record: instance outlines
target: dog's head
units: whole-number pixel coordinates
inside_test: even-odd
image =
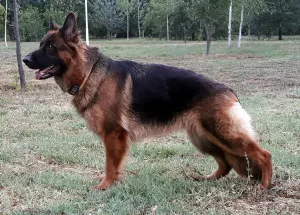
[[[23,61],[29,68],[38,70],[36,73],[36,79],[45,79],[49,78],[53,76],[59,76],[66,72],[69,66],[72,62],[74,58],[77,54],[80,41],[80,32],[77,27],[77,20],[76,15],[71,11],[67,16],[65,21],[62,27],[60,27],[56,24],[52,18],[50,18],[50,29],[47,34],[43,39],[40,44],[39,49],[31,53],[24,57]]]

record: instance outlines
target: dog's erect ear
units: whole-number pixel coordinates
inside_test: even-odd
[[[61,29],[62,32],[64,36],[67,41],[77,42],[79,41],[80,33],[80,32],[77,27],[77,18],[75,13],[71,12],[67,15],[67,16],[62,28]]]
[[[50,23],[49,24],[50,30],[58,30],[59,28],[59,26],[54,22],[56,21],[54,21],[52,16],[50,16]]]

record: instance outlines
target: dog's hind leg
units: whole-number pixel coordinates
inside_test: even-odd
[[[214,156],[212,155],[218,164],[218,169],[214,172],[210,174],[203,177],[204,179],[211,180],[216,180],[227,175],[230,171],[232,168],[224,158],[220,156]]]
[[[250,117],[242,108],[238,102],[234,102],[231,106],[218,110],[213,114],[205,118],[202,118],[202,125],[205,130],[206,137],[213,143],[226,152],[225,157],[228,162],[240,175],[245,176],[246,170],[248,168],[246,158],[252,163],[254,168],[253,172],[258,176],[261,175],[262,182],[261,187],[265,189],[270,188],[272,177],[272,164],[270,152],[262,148],[257,141],[250,122]],[[240,162],[243,158],[245,162]]]
[[[262,171],[259,165],[251,159],[245,156],[243,157],[235,155],[225,152],[225,157],[227,161],[230,165],[239,175],[247,177],[251,179],[260,180],[261,180],[262,175]]]
[[[121,170],[122,172],[123,161],[124,161],[129,148],[128,143],[128,135],[126,131],[122,129],[119,131],[113,131],[106,135],[102,138],[105,146],[106,158],[106,163],[105,176],[103,180],[102,180],[100,184],[94,187],[96,189],[106,189],[110,186],[117,180],[120,178]]]
[[[214,172],[210,174],[203,177],[203,179],[211,180],[215,180],[225,176],[229,173],[231,169],[232,169],[230,165],[227,161],[223,150],[214,144],[209,141],[206,137],[199,132],[199,130],[195,129],[192,128],[187,131],[189,137],[194,146],[203,153],[206,154],[213,156],[216,161],[218,165],[218,169]]]

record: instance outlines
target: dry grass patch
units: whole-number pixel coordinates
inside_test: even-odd
[[[0,202],[0,213],[9,214],[124,214],[151,214],[154,208],[157,214],[300,214],[300,186],[300,107],[300,69],[299,41],[266,41],[262,42],[250,41],[244,43],[242,49],[226,49],[226,41],[214,42],[212,55],[208,57],[198,53],[204,53],[205,47],[204,43],[190,42],[169,42],[153,40],[136,40],[128,42],[123,40],[111,41],[92,41],[95,45],[100,46],[104,53],[114,58],[121,59],[125,58],[147,63],[161,63],[193,70],[230,85],[237,92],[242,104],[253,117],[254,125],[260,136],[262,145],[273,153],[274,169],[274,187],[267,191],[257,190],[257,183],[242,179],[233,172],[227,177],[216,182],[200,181],[196,178],[215,170],[216,165],[213,159],[199,154],[190,143],[184,133],[178,133],[167,136],[148,139],[132,146],[125,173],[126,179],[104,192],[94,191],[91,186],[96,185],[104,168],[104,148],[100,141],[86,128],[85,123],[75,112],[70,104],[71,96],[61,93],[53,80],[35,81],[33,72],[26,70],[26,76],[28,87],[26,92],[20,92],[15,81],[17,68],[13,44],[0,54],[0,61],[5,62],[0,71]],[[38,43],[23,43],[23,54],[38,47]]]

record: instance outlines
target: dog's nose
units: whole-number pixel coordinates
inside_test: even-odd
[[[28,65],[32,62],[32,58],[30,53],[29,55],[25,56],[23,60],[23,62],[27,65]]]
[[[29,54],[23,58],[23,61],[26,65],[28,67],[31,69],[38,69],[39,67],[38,68],[38,63],[37,63],[35,58],[34,57],[34,53],[31,53]]]

